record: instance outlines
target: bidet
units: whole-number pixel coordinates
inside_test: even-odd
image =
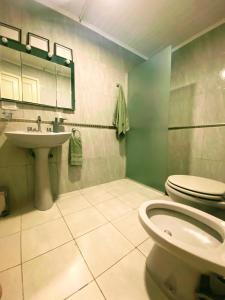
[[[196,299],[196,291],[199,285],[200,279],[202,274],[217,274],[221,276],[225,276],[225,223],[221,220],[204,212],[189,206],[170,201],[158,200],[144,202],[139,209],[139,218],[144,228],[155,242],[154,246],[150,252],[147,261],[147,267],[151,276],[168,297],[173,300],[192,300]]]

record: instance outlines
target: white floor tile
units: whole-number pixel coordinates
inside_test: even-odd
[[[69,227],[74,237],[76,238],[100,226],[108,222],[94,207],[90,207],[79,212],[75,213],[65,216],[65,220]]]
[[[20,252],[21,254],[20,247],[20,233],[18,233],[4,237],[0,239],[0,271],[5,270],[8,268],[15,266],[21,263],[21,257]]]
[[[23,262],[42,254],[63,244],[73,239],[65,223],[62,218],[31,228],[22,232],[22,260]]]
[[[149,238],[140,245],[138,247],[139,250],[147,257],[149,254],[154,245],[154,241],[150,238]]]
[[[15,215],[10,215],[6,217],[0,219],[0,238],[5,236],[19,232],[21,228],[21,216]]]
[[[23,299],[22,290],[22,281],[21,270],[21,266],[16,266],[16,267],[8,269],[8,270],[1,272],[0,273],[0,282],[2,289],[2,295],[1,300],[21,300]]]
[[[114,198],[115,196],[106,191],[104,191],[100,190],[102,191],[92,192],[84,193],[85,198],[93,205],[95,205],[101,202]]]
[[[139,211],[135,210],[120,218],[119,219],[112,222],[115,227],[134,245],[136,246],[138,245],[148,238],[149,236],[144,229],[139,220],[138,216],[138,212]]]
[[[119,196],[118,199],[125,204],[130,207],[134,209],[136,209],[140,207],[142,203],[146,202],[146,201],[150,200],[149,197],[148,197],[144,195],[139,192],[131,192],[124,195]]]
[[[23,264],[24,300],[41,300],[46,299],[51,300],[61,300],[71,295],[81,288],[93,279],[81,255],[74,242],[70,242],[47,253]]]
[[[65,215],[80,211],[83,209],[84,209],[91,206],[89,202],[85,199],[85,197],[80,194],[77,194],[74,196],[60,198],[57,200],[57,204],[62,214]]]
[[[25,229],[30,228],[34,226],[42,224],[52,220],[54,220],[61,217],[60,213],[56,205],[54,204],[51,208],[45,211],[41,211],[33,208],[28,207],[24,213],[23,211],[22,218],[22,230]]]
[[[97,277],[97,281],[107,300],[167,300],[157,287],[152,281],[149,275],[146,270],[145,257],[141,253],[135,250],[130,253],[124,258],[98,278]]]
[[[87,285],[87,286],[83,288],[79,291],[75,293],[75,294],[68,298],[68,300],[103,300],[105,299],[102,294],[100,290],[95,282],[92,282]]]
[[[97,276],[103,272],[111,266],[129,252],[133,247],[111,224],[106,224],[95,230],[81,237],[76,240],[79,247],[88,265],[95,276]]]
[[[124,215],[130,211],[132,209],[123,203],[118,199],[115,198],[110,200],[102,202],[96,205],[96,207],[108,220],[112,220],[118,218],[123,215]]]

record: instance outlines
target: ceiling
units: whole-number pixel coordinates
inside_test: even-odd
[[[225,19],[225,0],[35,0],[77,21],[80,19],[81,23],[93,30],[142,57],[147,58],[170,44],[174,48],[196,35],[217,24],[222,23]]]

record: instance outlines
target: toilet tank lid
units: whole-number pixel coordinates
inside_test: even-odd
[[[200,193],[212,195],[225,195],[225,184],[222,182],[206,178],[188,175],[173,175],[168,177],[168,181],[177,186],[188,190],[193,191]]]

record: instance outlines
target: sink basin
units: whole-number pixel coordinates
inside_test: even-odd
[[[42,210],[46,210],[50,208],[53,204],[53,198],[51,190],[49,175],[48,159],[48,155],[51,148],[54,147],[60,146],[71,136],[71,132],[59,132],[61,133],[45,132],[46,133],[38,132],[13,131],[9,132],[4,132],[9,141],[18,147],[25,148],[29,148],[34,150],[35,156],[35,181],[34,185],[35,189],[34,205],[37,209]]]
[[[5,132],[6,137],[7,136],[8,140],[12,142],[15,145],[19,147],[26,148],[49,148],[56,147],[61,145],[68,139],[71,134],[70,132],[59,132],[61,133],[47,132],[44,133],[40,132],[29,132],[17,131],[14,131],[10,132]]]

